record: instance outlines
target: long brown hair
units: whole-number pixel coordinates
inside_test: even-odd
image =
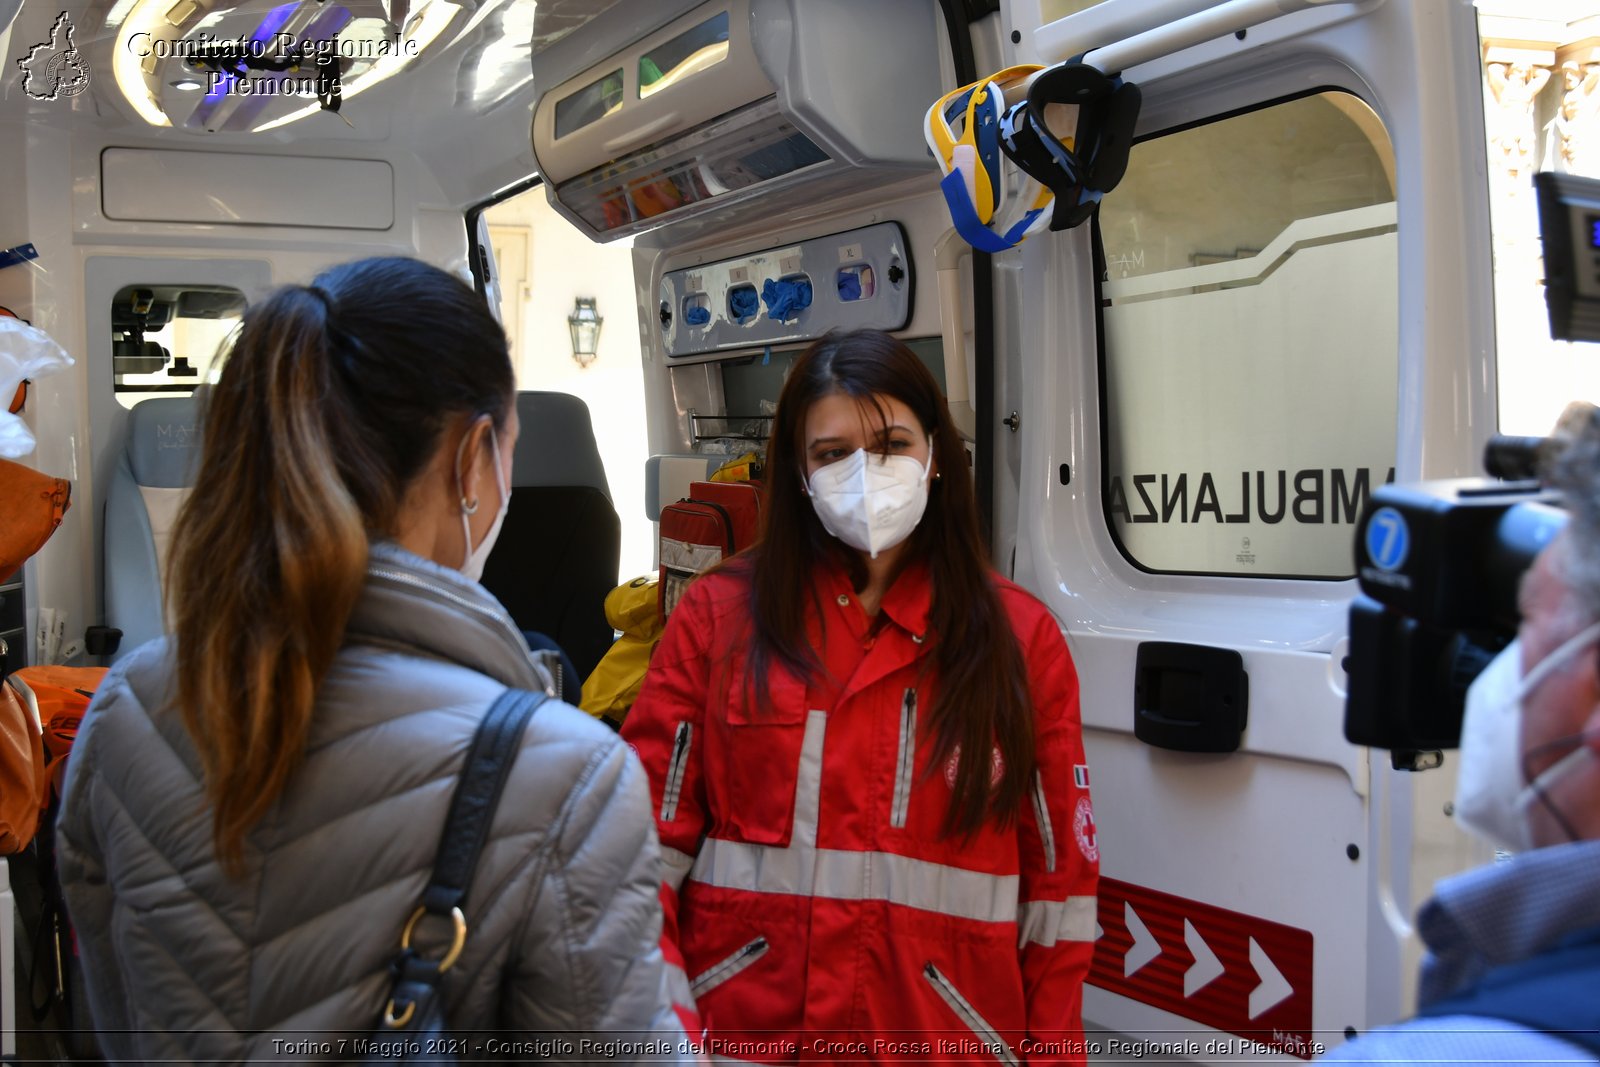
[[[178,707],[203,764],[217,856],[229,873],[241,872],[244,836],[273,805],[303,755],[318,690],[338,650],[364,580],[370,538],[393,535],[401,502],[454,420],[486,413],[503,424],[515,391],[505,335],[481,298],[452,275],[410,258],[377,258],[334,267],[307,286],[288,286],[248,310],[204,411],[203,453],[196,481],[174,527],[166,588],[176,645]]]
[[[1033,714],[1020,647],[1000,600],[986,557],[966,455],[935,378],[911,350],[891,336],[873,329],[823,337],[806,350],[794,365],[780,395],[768,451],[767,505],[763,538],[740,568],[750,575],[754,629],[749,672],[757,693],[766,691],[766,674],[776,662],[805,678],[822,669],[806,637],[804,603],[817,598],[814,570],[830,561],[847,567],[857,591],[865,586],[868,573],[858,554],[827,534],[804,491],[806,415],[816,399],[839,392],[867,406],[891,397],[905,404],[932,438],[935,466],[942,476],[932,485],[926,511],[907,543],[906,562],[925,561],[932,583],[929,646],[939,692],[928,719],[934,742],[929,771],[961,751],[951,804],[943,824],[946,834],[969,836],[992,817],[1007,825],[1022,807],[1034,769]],[[991,786],[990,748],[999,749],[1004,767],[999,782]]]

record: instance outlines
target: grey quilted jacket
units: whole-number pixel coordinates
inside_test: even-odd
[[[174,665],[166,641],[151,642],[117,664],[97,693],[74,746],[58,836],[59,868],[88,983],[91,1010],[107,1057],[125,1062],[354,1060],[388,1000],[390,962],[431,870],[448,803],[475,727],[486,708],[506,687],[545,688],[547,680],[505,612],[480,586],[393,545],[376,545],[344,646],[320,691],[306,758],[269,814],[246,838],[244,878],[226,878],[214,858],[199,762],[172,702]],[[463,954],[444,979],[448,1018],[471,1055],[492,1059],[586,1058],[583,1041],[612,1041],[613,1059],[677,1060],[684,1036],[672,1007],[659,948],[658,852],[645,775],[629,748],[589,716],[551,700],[538,710],[526,730],[464,908],[469,926]],[[435,958],[449,941],[445,923],[421,923],[413,942]]]

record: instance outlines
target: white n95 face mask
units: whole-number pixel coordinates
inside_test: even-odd
[[[1528,818],[1529,807],[1592,754],[1584,744],[1528,783],[1523,778],[1521,740],[1522,701],[1554,670],[1600,638],[1600,624],[1595,624],[1560,645],[1523,677],[1520,640],[1511,642],[1480,674],[1469,688],[1461,733],[1460,758],[1454,812],[1462,825],[1491,844],[1512,851],[1525,851],[1533,847]]]
[[[925,510],[929,494],[928,475],[932,461],[932,449],[926,464],[918,464],[912,456],[868,454],[863,448],[847,457],[816,470],[806,489],[824,529],[847,545],[876,557],[878,553],[903,542],[917,526]]]
[[[467,549],[464,561],[459,569],[464,576],[473,581],[480,581],[487,560],[493,548],[509,508],[509,489],[502,466],[496,437],[492,425],[488,428],[488,437],[499,496],[498,512],[490,528],[478,546],[473,549],[469,519],[469,515],[476,512],[476,504],[470,509],[466,506],[464,493],[460,510],[465,544]],[[461,472],[461,457],[458,451],[457,470]],[[463,436],[462,447],[464,448],[467,438]]]

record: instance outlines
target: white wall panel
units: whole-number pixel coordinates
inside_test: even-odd
[[[106,148],[101,156],[103,213],[109,220],[387,230],[394,224],[395,184],[393,168],[385,161],[120,148]]]

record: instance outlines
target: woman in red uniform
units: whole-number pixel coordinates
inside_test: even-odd
[[[964,451],[933,376],[907,347],[882,332],[862,331],[818,340],[795,364],[780,398],[769,449],[765,537],[755,548],[694,583],[674,611],[624,731],[649,770],[662,850],[667,936],[681,952],[680,1000],[697,999],[714,1056],[770,1064],[804,1061],[1084,1062],[1080,994],[1092,954],[1098,855],[1082,745],[1075,670],[1057,623],[1037,599],[994,573],[986,562]]]

